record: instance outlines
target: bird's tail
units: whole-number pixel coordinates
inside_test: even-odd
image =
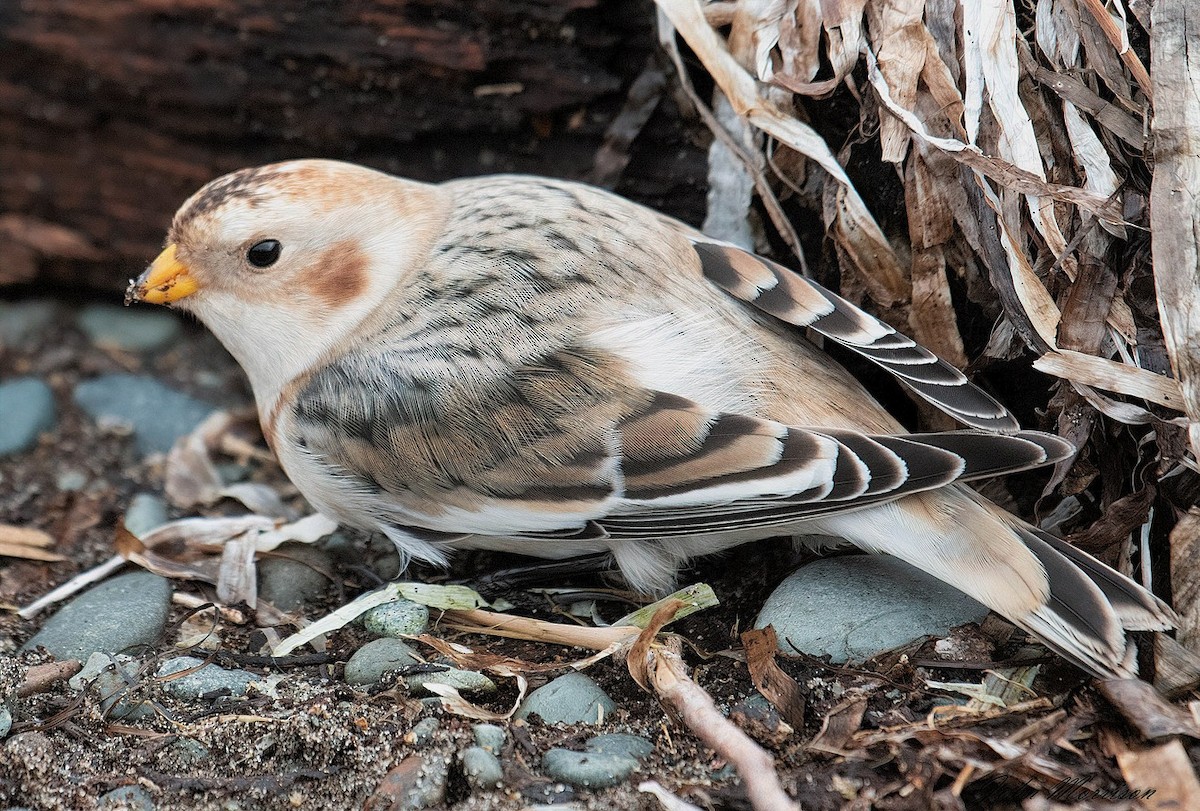
[[[960,589],[1035,636],[1060,655],[1099,678],[1131,677],[1137,674],[1136,652],[1125,631],[1168,630],[1179,622],[1171,608],[1134,581],[1060,539],[1017,519],[961,485],[943,490],[911,496],[899,502],[820,521],[825,530],[846,538],[866,550],[894,555]]]
[[[1042,640],[1048,647],[1098,677],[1131,677],[1137,674],[1136,652],[1125,631],[1166,631],[1176,626],[1179,619],[1172,609],[1142,586],[1061,539],[1022,522],[1013,527],[1019,538],[1034,554],[1044,569],[1049,586],[1049,596],[1044,605],[1023,617],[1011,617],[1013,621]]]

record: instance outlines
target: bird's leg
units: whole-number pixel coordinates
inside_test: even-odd
[[[598,553],[559,560],[545,561],[501,569],[479,576],[452,581],[470,586],[486,597],[514,590],[540,586],[544,587],[561,585],[562,579],[583,574],[603,574],[617,569],[610,553]]]

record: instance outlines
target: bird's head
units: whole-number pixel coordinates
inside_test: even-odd
[[[323,160],[299,160],[237,171],[211,181],[185,202],[174,217],[165,248],[142,275],[130,283],[126,300],[170,305],[192,312],[209,327],[246,369],[256,390],[282,384],[303,370],[337,339],[344,336],[393,291],[428,248],[428,238],[445,209],[436,187],[407,181],[352,164]]]

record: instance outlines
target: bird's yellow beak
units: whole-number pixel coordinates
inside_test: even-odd
[[[126,301],[136,300],[154,304],[165,304],[175,302],[195,293],[200,287],[190,274],[188,268],[176,258],[176,244],[169,244],[139,278],[131,282],[126,295]]]

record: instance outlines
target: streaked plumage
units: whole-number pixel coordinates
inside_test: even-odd
[[[532,177],[499,175],[426,186],[334,161],[298,161],[239,172],[211,182],[184,205],[174,220],[167,250],[131,289],[137,298],[178,304],[203,320],[245,368],[254,390],[266,436],[292,480],[317,508],[344,523],[386,533],[405,555],[442,563],[451,549],[490,548],[556,559],[609,550],[632,586],[664,590],[685,559],[765,537],[792,534],[834,534],[866,550],[894,554],[976,597],[1095,675],[1128,675],[1136,669],[1123,629],[1166,629],[1174,621],[1171,610],[1127,578],[982,499],[961,482],[1059,461],[1074,451],[1056,436],[1020,431],[1012,415],[955,369],[843,299],[771,261],[712,240],[678,222],[586,185]],[[810,328],[870,360],[972,430],[911,436],[841,367],[803,338],[797,327]],[[279,255],[269,267],[254,267],[246,257],[254,245],[257,257]]]

